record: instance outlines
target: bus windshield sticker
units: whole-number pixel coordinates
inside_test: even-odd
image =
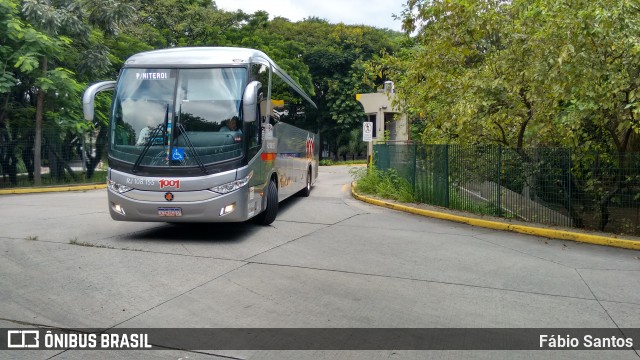
[[[178,161],[184,161],[185,156],[185,152],[184,148],[173,148],[172,157],[171,155],[171,160]]]
[[[136,73],[136,80],[166,80],[171,78],[170,73],[166,72],[142,72],[140,73]]]

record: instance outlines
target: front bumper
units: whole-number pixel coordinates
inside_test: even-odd
[[[211,191],[175,192],[175,201],[159,201],[164,198],[165,192],[134,190],[121,194],[109,189],[108,194],[109,208],[112,219],[119,221],[158,222],[202,222],[206,223],[227,222],[242,222],[258,214],[262,206],[261,197],[251,189],[245,187],[224,195],[217,194]],[[179,208],[182,216],[161,216],[158,211],[162,208]],[[223,214],[225,208],[228,208],[235,204],[233,212]],[[180,201],[182,199],[189,201]]]

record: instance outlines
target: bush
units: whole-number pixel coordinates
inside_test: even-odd
[[[391,199],[403,202],[415,202],[415,196],[412,186],[393,169],[383,171],[373,168],[355,168],[350,171],[354,179],[357,183],[357,190],[362,193],[375,195],[384,198]]]

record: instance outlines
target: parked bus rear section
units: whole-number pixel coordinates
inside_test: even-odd
[[[139,53],[127,59],[117,81],[102,82],[89,86],[83,96],[84,115],[87,120],[93,121],[95,97],[101,91],[114,90],[109,125],[108,170],[108,204],[112,218],[119,221],[184,222],[240,222],[253,218],[259,223],[267,225],[276,219],[279,202],[295,194],[308,196],[318,175],[319,140],[317,134],[290,124],[308,124],[316,106],[298,84],[264,53],[253,49],[204,47],[200,48],[177,48]]]

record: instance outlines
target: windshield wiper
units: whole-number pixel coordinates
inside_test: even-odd
[[[178,134],[178,131],[183,135],[185,140],[195,159],[199,167],[204,174],[208,174],[207,170],[196,150],[187,133],[186,130],[180,121],[181,113],[181,104],[179,109],[178,116],[176,120],[175,129],[176,134]],[[170,144],[170,150],[169,154],[173,155],[173,140]]]
[[[169,110],[169,104],[167,104],[166,108],[164,121],[155,128],[153,129],[148,138],[142,151],[136,160],[132,168],[132,173],[136,173],[142,161],[146,155],[148,151],[155,141],[159,132],[162,131],[162,144],[164,144],[166,137],[168,120]]]

